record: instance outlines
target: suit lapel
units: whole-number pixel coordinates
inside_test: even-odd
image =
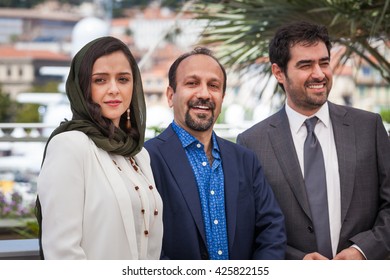
[[[355,131],[352,119],[347,115],[347,111],[342,107],[333,104],[328,101],[330,114],[332,123],[338,159],[340,180],[341,202],[341,221],[344,221],[347,211],[351,202],[355,177],[356,159]]]
[[[227,227],[228,238],[229,244],[229,250],[231,249],[234,241],[235,235],[236,224],[237,210],[237,203],[239,183],[239,176],[237,164],[237,160],[232,153],[226,150],[225,146],[225,142],[218,137],[217,139],[221,154],[224,176],[225,207]]]
[[[288,119],[284,108],[276,114],[274,119],[270,122],[270,126],[268,130],[268,135],[274,152],[287,181],[296,199],[301,206],[306,215],[311,218],[310,210],[307,198],[304,181],[292,137]]]
[[[132,259],[138,259],[139,255],[136,238],[134,219],[133,211],[131,202],[129,198],[129,194],[127,189],[122,179],[118,173],[108,153],[104,151],[99,149],[94,145],[93,146],[95,149],[95,153],[98,160],[102,168],[102,170],[106,175],[108,183],[109,182],[117,200],[124,226],[129,245],[131,256],[132,254]]]
[[[200,201],[198,189],[192,169],[184,149],[182,148],[182,144],[175,133],[170,126],[162,133],[158,137],[164,141],[164,142],[159,148],[164,159],[171,170],[172,175],[177,184],[177,187],[181,190],[183,197],[187,204],[189,210],[201,235],[205,244],[207,244],[206,240]]]

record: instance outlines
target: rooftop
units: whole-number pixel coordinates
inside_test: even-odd
[[[0,46],[0,58],[4,59],[5,58],[11,59],[18,58],[24,58],[39,59],[48,60],[65,61],[69,61],[70,57],[67,55],[54,52],[46,50],[30,50],[18,49],[14,47],[10,46]]]

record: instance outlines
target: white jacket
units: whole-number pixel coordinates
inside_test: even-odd
[[[45,259],[159,259],[161,250],[162,236],[162,201],[156,190],[155,196],[157,201],[156,205],[160,213],[153,220],[147,219],[150,234],[146,237],[142,234],[135,234],[135,223],[143,223],[144,219],[135,219],[128,189],[108,153],[98,147],[84,133],[77,131],[71,131],[58,134],[49,142],[45,160],[38,179],[38,192],[42,209],[42,243]],[[134,156],[139,166],[148,180],[154,185],[154,181],[150,165],[150,159],[146,149]],[[120,157],[121,162],[117,162],[122,165],[126,163],[125,157]],[[143,228],[142,224],[137,228]]]

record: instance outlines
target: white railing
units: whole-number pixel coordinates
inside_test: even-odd
[[[0,142],[46,142],[51,131],[55,129],[57,126],[42,124],[44,123],[0,123]],[[218,136],[233,141],[235,141],[237,134],[243,131],[250,126],[248,123],[243,123],[242,125],[216,124],[214,128]],[[147,129],[146,137],[149,138],[153,137],[155,134],[154,130],[150,129]]]
[[[0,240],[0,260],[27,260],[34,259],[36,260],[40,258],[39,253],[39,248],[38,239],[21,239],[17,240]]]
[[[0,123],[0,142],[43,142],[47,141],[48,135],[48,131],[52,131],[55,127],[52,125],[46,125],[42,123]]]

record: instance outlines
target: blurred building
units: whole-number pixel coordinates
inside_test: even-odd
[[[0,83],[2,87],[2,92],[9,93],[14,99],[21,92],[23,92],[31,90],[33,86],[42,85],[46,84],[49,81],[54,81],[61,82],[63,77],[52,75],[50,76],[42,75],[40,69],[45,66],[69,66],[70,62],[70,58],[68,55],[45,50],[32,50],[18,49],[13,46],[0,46]]]
[[[57,75],[43,76],[38,69],[42,66],[65,66],[69,64],[75,48],[72,37],[77,30],[80,37],[87,40],[92,33],[102,30],[101,25],[93,23],[95,10],[91,3],[85,3],[80,7],[41,6],[38,10],[23,10],[0,9],[0,43],[7,44],[7,47],[2,47],[0,54],[0,82],[2,86],[3,92],[9,92],[14,96],[29,89],[33,84],[41,84],[46,81],[59,79]],[[172,62],[181,54],[193,48],[197,43],[200,35],[206,22],[194,20],[191,14],[184,12],[176,12],[152,3],[149,7],[142,9],[131,9],[125,11],[126,17],[111,20],[109,15],[99,20],[108,23],[107,34],[117,37],[127,44],[138,61],[142,74],[144,88],[147,98],[148,108],[154,106],[167,106],[165,96],[166,88],[168,84],[167,75],[168,69]],[[335,73],[334,86],[330,98],[334,102],[353,106],[372,111],[390,107],[390,92],[389,85],[368,65],[363,65],[359,69],[357,64],[350,63],[345,65],[343,69]],[[261,101],[258,97],[264,79],[258,75],[257,80],[239,77],[228,71],[228,87],[224,107],[232,105],[232,109],[223,112],[235,112],[239,110],[244,119],[258,120],[265,117],[277,108],[276,103],[284,101],[280,97],[272,100],[271,104],[273,89],[268,88]],[[238,121],[237,117],[231,118],[227,116],[226,120],[232,119]],[[273,80],[270,85],[275,85]]]
[[[71,32],[74,26],[82,17],[81,15],[70,11],[41,9],[37,10],[23,9],[0,9],[0,43],[12,43],[20,41],[27,42],[58,42],[69,41]]]

